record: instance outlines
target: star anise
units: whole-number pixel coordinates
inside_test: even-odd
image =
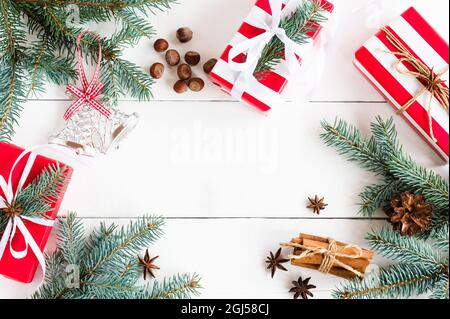
[[[266,262],[266,263],[270,264],[268,265],[267,269],[271,269],[271,277],[273,278],[277,268],[284,271],[288,271],[287,270],[282,264],[287,262],[290,260],[288,259],[281,258],[281,254],[282,250],[283,249],[279,248],[275,255],[271,252],[270,251],[270,256],[268,256]]]
[[[314,198],[315,199],[309,198],[310,203],[311,204],[306,207],[309,208],[313,209],[313,212],[319,215],[320,215],[321,210],[324,210],[327,205],[328,207],[328,204],[324,203],[324,198],[319,199],[319,198],[316,194]]]
[[[302,299],[308,299],[308,295],[313,298],[313,294],[309,290],[312,289],[316,288],[316,286],[309,284],[310,278],[303,280],[301,276],[297,281],[293,281],[292,283],[295,287],[291,288],[289,292],[294,293],[294,299],[298,299],[301,295]]]
[[[153,278],[155,278],[155,276],[153,272],[154,269],[160,269],[159,267],[153,264],[153,262],[160,256],[158,256],[151,258],[150,257],[148,249],[147,248],[144,258],[138,257],[139,258],[139,262],[144,268],[144,280],[146,280],[147,274],[147,273]]]

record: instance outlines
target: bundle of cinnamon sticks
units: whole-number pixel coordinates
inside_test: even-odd
[[[304,234],[300,234],[298,238],[292,239],[290,243],[282,246],[295,248],[291,257],[291,263],[297,266],[315,269],[344,278],[364,277],[364,274],[374,255],[372,251],[358,247],[359,246],[344,243],[333,240],[333,239]]]

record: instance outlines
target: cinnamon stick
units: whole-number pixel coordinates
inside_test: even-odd
[[[360,258],[336,257],[336,259],[361,273],[365,273],[366,268],[370,263],[374,255],[372,251],[366,249],[362,249],[362,254]],[[298,238],[295,238],[290,242],[314,248],[322,248],[327,249],[329,244],[327,238],[305,234],[300,234]],[[319,254],[310,256],[299,259],[291,259],[291,264],[312,269],[318,269],[324,260],[324,256]],[[330,274],[345,278],[351,278],[356,277],[354,273],[348,270],[341,268],[338,264],[330,270]],[[336,241],[339,251],[342,253],[351,255],[357,253],[356,249],[353,247],[346,247],[348,244]],[[293,255],[299,255],[305,250],[300,248],[295,248]]]

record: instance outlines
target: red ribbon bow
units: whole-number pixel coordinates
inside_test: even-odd
[[[74,84],[70,84],[66,90],[78,97],[78,98],[67,110],[64,115],[64,119],[67,120],[71,118],[75,112],[77,112],[86,102],[90,105],[104,116],[109,118],[112,112],[96,100],[100,93],[104,88],[104,84],[98,81],[100,71],[101,57],[102,59],[101,43],[99,38],[95,33],[88,31],[84,31],[77,37],[78,65],[80,78],[83,88],[83,90],[78,89]],[[90,83],[88,83],[83,65],[81,49],[81,40],[85,34],[89,34],[93,35],[99,45],[97,65],[92,79]]]

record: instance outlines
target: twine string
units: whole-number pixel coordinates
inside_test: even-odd
[[[355,245],[347,245],[341,248],[339,248],[336,241],[332,238],[328,238],[328,247],[324,248],[304,245],[295,243],[283,243],[280,245],[284,247],[299,248],[303,250],[299,255],[290,255],[289,258],[299,260],[308,257],[319,255],[323,255],[323,259],[318,269],[321,272],[327,274],[331,271],[334,266],[338,266],[349,271],[353,273],[360,278],[364,278],[364,274],[350,266],[337,259],[339,257],[343,258],[356,259],[363,257],[363,250],[359,246]],[[348,249],[352,249],[355,251],[352,253],[345,253],[343,252]]]
[[[430,94],[427,99],[425,108],[428,115],[429,133],[434,142],[438,141],[434,135],[433,124],[433,120],[431,107],[433,98],[434,96],[447,112],[449,111],[449,88],[443,85],[446,81],[441,77],[448,72],[449,68],[447,67],[442,71],[438,73],[434,73],[434,67],[430,69],[427,65],[418,58],[415,57],[403,44],[400,40],[396,38],[392,32],[386,27],[381,30],[386,33],[387,39],[394,47],[398,51],[394,52],[384,51],[387,53],[396,56],[398,59],[394,66],[397,72],[403,75],[415,77],[420,81],[425,84],[423,88],[418,91],[411,99],[398,110],[398,114],[402,114],[410,108],[418,99],[420,97],[428,91]],[[413,67],[414,71],[405,68],[405,63],[409,63]]]

